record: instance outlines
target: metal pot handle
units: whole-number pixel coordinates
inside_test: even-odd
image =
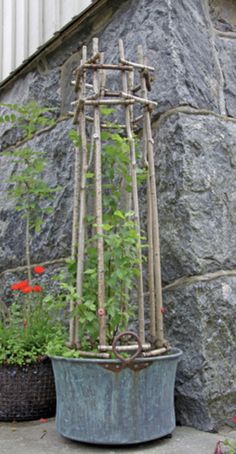
[[[138,335],[135,333],[131,331],[124,331],[126,332],[121,332],[119,335],[114,338],[112,345],[112,350],[116,357],[120,360],[125,364],[129,364],[134,361],[137,356],[142,352],[142,346],[141,341]],[[128,336],[132,336],[137,342],[138,346],[137,350],[133,353],[133,355],[128,358],[124,358],[116,349],[118,341],[120,341],[121,338],[128,335]]]

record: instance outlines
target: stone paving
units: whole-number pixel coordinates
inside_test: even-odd
[[[56,432],[54,419],[51,419],[44,423],[37,421],[33,422],[15,423],[0,423],[0,454],[59,454],[69,454],[77,452],[79,454],[95,453],[99,454],[104,452],[108,454],[120,453],[125,454],[131,453],[166,454],[213,454],[216,443],[219,439],[223,440],[226,437],[236,440],[236,431],[232,431],[228,429],[223,430],[218,434],[206,433],[187,427],[177,427],[171,439],[165,439],[138,445],[124,447],[108,446],[100,446],[90,445],[71,441],[62,437]]]

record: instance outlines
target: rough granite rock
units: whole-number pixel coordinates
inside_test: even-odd
[[[69,85],[65,87],[64,80],[68,80],[68,75],[63,70],[63,66],[72,55],[77,53],[85,41],[89,43],[96,32],[101,39],[101,47],[106,53],[106,61],[117,61],[118,55],[118,41],[119,37],[123,38],[127,57],[132,58],[136,57],[136,48],[138,44],[143,44],[149,60],[156,69],[155,79],[153,89],[153,99],[159,103],[158,111],[162,112],[171,107],[186,104],[196,107],[204,107],[218,112],[218,73],[215,67],[215,62],[212,48],[209,38],[208,24],[201,0],[179,0],[175,2],[168,0],[143,0],[121,1],[113,0],[108,3],[108,12],[96,18],[95,24],[93,18],[83,27],[69,39],[65,39],[59,49],[50,54],[27,75],[17,81],[9,94],[5,94],[0,100],[7,101],[14,99],[18,102],[24,102],[29,99],[41,99],[42,104],[59,106],[61,98],[72,98],[72,89]],[[62,82],[60,87],[60,68],[62,77]],[[68,65],[68,71],[71,71],[71,65]],[[112,10],[114,13],[111,20]],[[76,61],[74,67],[78,66]]]
[[[235,412],[236,390],[236,351],[235,347],[236,331],[235,317],[236,305],[236,272],[234,276],[224,276],[199,282],[186,279],[180,286],[168,286],[164,292],[164,304],[167,309],[165,326],[168,339],[176,346],[183,350],[183,356],[178,368],[176,392],[177,420],[182,424],[193,426],[202,430],[215,431],[222,425],[232,422]]]
[[[161,256],[164,282],[169,282],[180,277],[203,274],[224,269],[232,269],[236,267],[236,122],[223,120],[223,118],[210,115],[193,115],[178,113],[164,120],[158,125],[155,135],[156,142],[157,182],[159,213],[161,241]]]
[[[195,107],[204,107],[218,111],[218,101],[217,96],[218,91],[217,73],[212,50],[209,44],[209,33],[203,7],[201,0],[181,0],[177,2],[162,0],[157,2],[144,0],[139,1],[133,0],[130,4],[124,20],[124,14],[122,10],[117,12],[111,24],[104,29],[101,35],[101,42],[110,59],[114,61],[118,58],[118,50],[114,50],[118,36],[123,37],[125,49],[127,49],[127,57],[133,60],[136,56],[136,44],[142,44],[149,60],[156,69],[155,78],[153,85],[153,99],[158,102],[158,112],[164,111],[173,106],[189,104]]]
[[[46,152],[47,160],[45,175],[45,179],[52,188],[60,185],[63,188],[56,194],[52,204],[54,211],[53,215],[48,215],[40,234],[35,235],[32,241],[31,250],[32,259],[36,264],[37,262],[70,256],[72,210],[73,178],[73,162],[74,156],[72,143],[68,139],[68,132],[72,127],[71,119],[66,121],[59,122],[56,127],[46,133],[40,135],[29,141],[29,145],[34,149]],[[9,201],[7,195],[7,189],[10,187],[7,181],[15,168],[10,158],[0,153],[0,205],[1,209],[0,226],[0,270],[8,269],[25,264],[24,243],[24,220],[20,219],[19,214],[14,211],[14,206],[13,201]]]
[[[216,29],[225,32],[236,32],[236,4],[234,0],[209,0],[210,11],[213,23]]]
[[[225,99],[226,111],[229,116],[236,117],[236,105],[235,101],[236,93],[236,63],[235,65],[236,57],[236,39],[229,39],[225,37],[218,37],[216,40],[216,44],[222,69],[224,81],[224,93]]]

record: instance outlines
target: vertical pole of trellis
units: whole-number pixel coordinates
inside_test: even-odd
[[[151,199],[151,188],[149,174],[149,165],[146,159],[146,165],[148,173],[147,178],[147,211],[148,215],[147,222],[148,246],[148,276],[149,294],[150,316],[150,332],[152,344],[156,345],[155,344],[156,340],[156,318],[155,295],[154,261],[153,252],[153,213]],[[146,158],[147,158],[147,141],[146,128],[144,123],[144,142]]]
[[[138,290],[139,330],[139,334],[142,345],[145,341],[145,334],[144,311],[144,300],[143,281],[142,258],[141,238],[140,231],[140,217],[139,212],[138,191],[136,169],[137,166],[136,161],[135,142],[131,125],[131,113],[130,106],[128,103],[125,108],[126,127],[127,135],[128,140],[130,149],[131,165],[131,169],[132,189],[135,218],[136,229],[138,234],[138,239],[137,244],[139,264]],[[126,70],[122,70],[122,82],[123,92],[128,94],[128,84]],[[120,38],[119,43],[119,49],[120,57],[121,61],[125,59],[123,42]]]
[[[98,297],[99,319],[99,341],[100,345],[106,345],[106,333],[105,310],[105,287],[104,264],[104,252],[103,229],[102,225],[103,221],[102,206],[102,170],[101,147],[100,117],[100,112],[99,103],[94,105],[94,133],[95,167],[95,190],[96,204],[95,208],[96,214],[97,249],[98,268]],[[94,67],[93,78],[93,85],[95,96],[98,100],[100,96],[100,79],[98,70]],[[93,53],[94,55],[98,53],[98,38],[93,38]]]
[[[81,176],[81,147],[79,143],[75,148],[74,174],[74,185],[73,208],[72,231],[71,256],[72,260],[76,260],[76,255],[77,251],[76,249],[78,237],[78,227],[79,205],[79,196]],[[74,120],[74,124],[76,124],[76,129],[78,136],[78,143],[80,140],[80,130],[79,125],[77,119],[78,114],[77,107],[75,111]],[[77,101],[79,101],[81,94],[80,76],[76,82],[75,90],[77,95]]]
[[[151,342],[153,346],[155,346],[156,340],[156,319],[155,296],[155,284],[154,269],[153,246],[153,216],[151,198],[151,188],[149,174],[148,151],[148,145],[146,127],[145,120],[143,123],[143,163],[147,170],[147,225],[148,247],[148,280],[149,296],[150,318],[150,328]],[[140,48],[138,57],[139,63],[142,67],[143,63],[142,53],[140,56]],[[146,96],[146,92],[143,88],[141,83],[141,95],[145,100]]]
[[[74,174],[74,184],[73,207],[72,234],[71,253],[71,257],[73,261],[76,261],[77,253],[78,229],[79,207],[80,190],[81,174],[81,146],[78,142],[78,144],[75,148]],[[71,346],[75,344],[75,323],[76,325],[75,317],[71,315],[70,319],[69,336],[69,342]],[[77,95],[77,102],[79,102],[81,95],[81,77],[77,76],[75,84],[75,91]],[[76,124],[76,129],[78,136],[78,141],[80,141],[80,126],[78,123],[78,113],[79,109],[77,105],[75,112],[74,119],[74,124]],[[72,314],[75,306],[75,302],[71,299],[70,306],[70,314]],[[84,60],[81,60],[81,65]]]
[[[148,104],[144,109],[144,132],[146,136],[147,151],[149,182],[148,180],[149,213],[150,219],[152,222],[152,231],[151,240],[153,243],[153,257],[154,273],[155,295],[155,303],[156,343],[156,347],[163,347],[164,341],[162,306],[162,294],[161,275],[160,252],[159,228],[156,187],[155,167],[154,156],[154,143],[152,135],[150,108]],[[144,68],[140,73],[142,94],[144,98],[148,100],[147,93],[147,76],[148,78],[147,70]],[[146,62],[144,58],[142,46],[138,46],[139,63],[145,66]]]
[[[79,111],[79,129],[81,144],[81,168],[80,191],[79,221],[78,234],[77,268],[76,281],[76,289],[78,297],[77,305],[81,304],[82,300],[83,273],[84,271],[84,259],[85,237],[85,226],[86,204],[86,183],[87,161],[87,146],[86,127],[85,106],[85,102],[84,100],[86,92],[85,83],[86,85],[86,70],[82,68],[82,72],[80,78],[80,83],[81,87],[80,92],[80,98],[78,107]],[[79,322],[77,314],[75,317],[75,342],[78,343],[79,341]],[[83,46],[82,51],[82,57],[81,66],[86,62],[87,56],[87,50],[86,46]]]

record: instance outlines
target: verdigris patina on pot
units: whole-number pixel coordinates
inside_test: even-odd
[[[148,358],[137,358],[125,367],[120,360],[84,359],[53,357],[52,360],[56,384],[57,398],[56,426],[59,433],[68,438],[84,442],[100,444],[130,444],[143,442],[159,438],[171,433],[175,427],[174,396],[174,388],[176,369],[181,353],[180,349],[172,349],[169,353],[163,356]]]

